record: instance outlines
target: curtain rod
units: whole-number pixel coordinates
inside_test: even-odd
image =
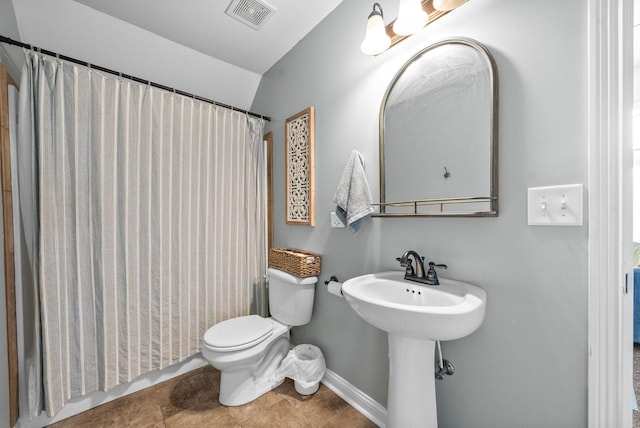
[[[0,43],[4,43],[36,51],[47,55],[54,56],[60,59],[121,77],[140,83],[155,87],[164,90],[195,99],[218,106],[259,118],[267,121],[271,121],[270,117],[222,103],[173,88],[144,79],[123,73],[84,61],[34,46],[0,35]]]

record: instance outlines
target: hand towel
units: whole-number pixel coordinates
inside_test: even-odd
[[[334,196],[334,201],[337,205],[336,209],[336,213],[343,223],[345,223],[352,234],[356,234],[360,228],[362,219],[374,211],[372,204],[373,202],[369,186],[365,174],[363,156],[357,150],[353,150],[341,178]]]

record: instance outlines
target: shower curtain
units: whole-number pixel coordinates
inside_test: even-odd
[[[225,319],[251,313],[267,315],[264,276],[266,271],[262,121],[248,115],[29,51],[21,85],[19,171],[20,208],[39,307],[44,408],[50,417],[60,410],[66,401],[99,390],[107,390],[147,372],[179,362],[198,352],[205,329]]]

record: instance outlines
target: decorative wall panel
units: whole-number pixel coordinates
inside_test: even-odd
[[[286,159],[286,222],[290,224],[315,226],[314,205],[314,110],[312,106],[286,120],[285,127]]]

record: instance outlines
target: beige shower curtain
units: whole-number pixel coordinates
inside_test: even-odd
[[[199,351],[202,335],[208,327],[228,318],[251,313],[265,314],[264,275],[266,269],[262,121],[234,111],[35,53],[30,51],[23,76],[21,98],[20,184],[22,220],[30,224],[31,259],[40,306],[44,407],[51,417],[69,400],[97,390],[107,390],[147,372],[184,360]]]

